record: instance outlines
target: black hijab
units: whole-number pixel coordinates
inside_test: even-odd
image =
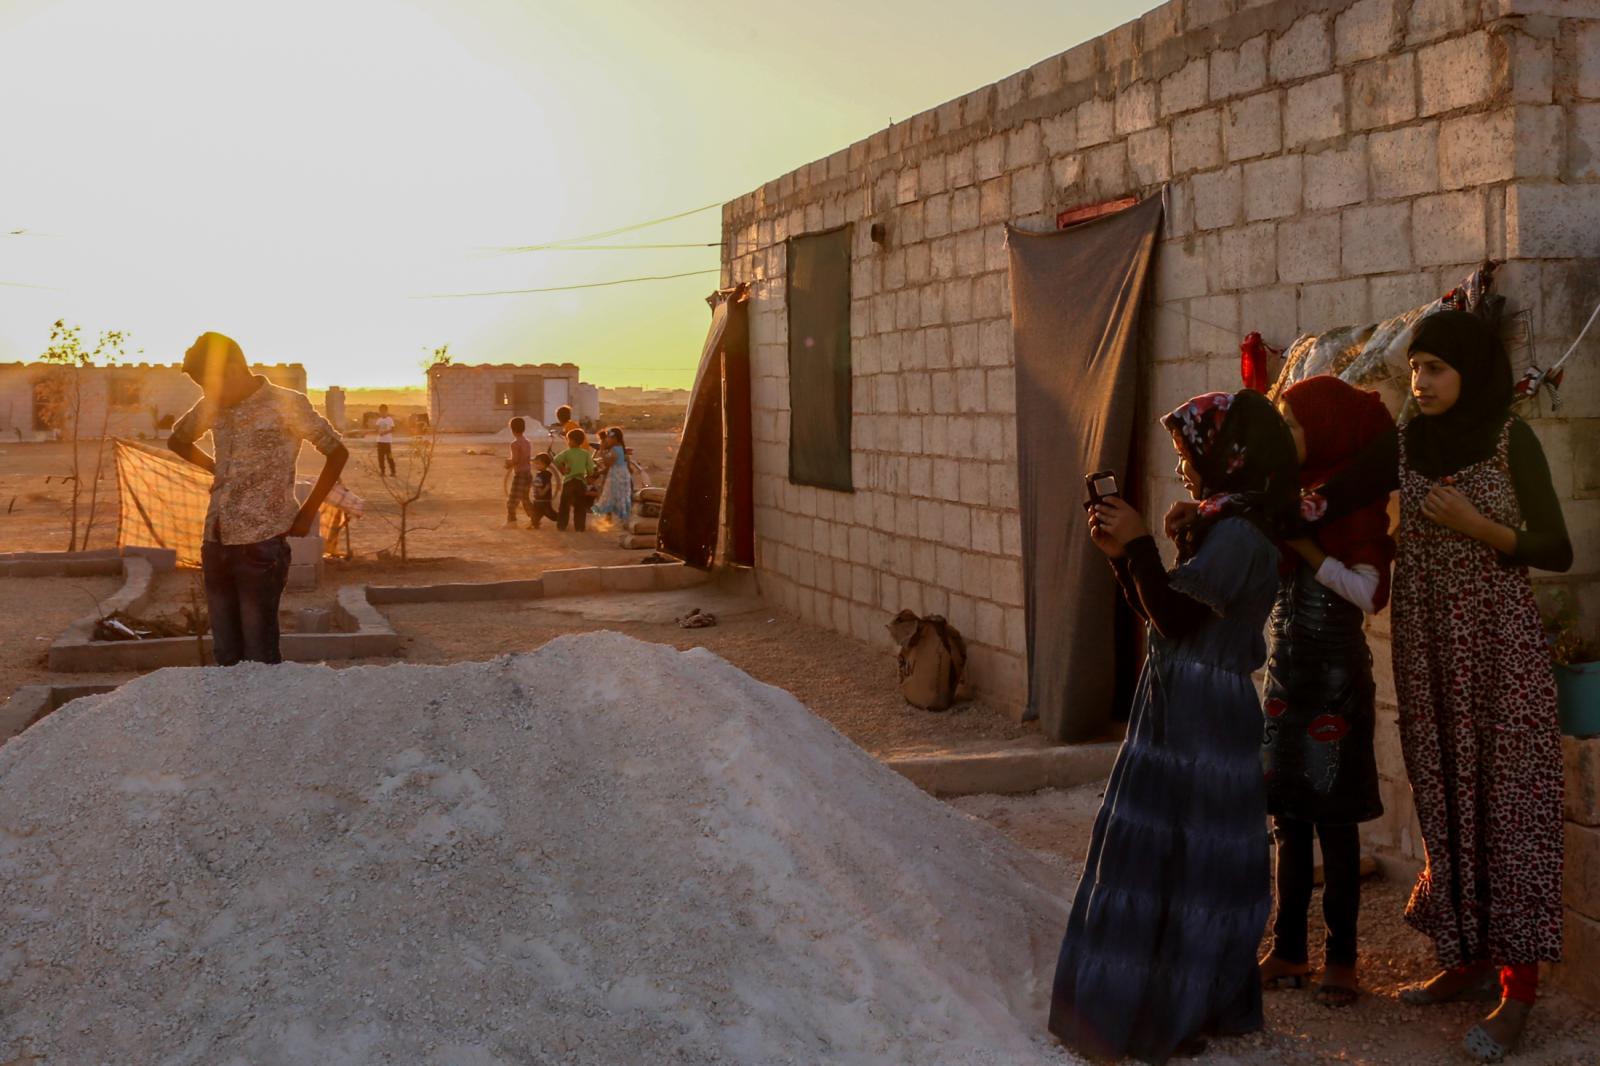
[[[1509,359],[1493,325],[1479,316],[1464,311],[1446,310],[1427,315],[1419,325],[1408,350],[1428,352],[1450,365],[1461,377],[1461,391],[1455,404],[1445,413],[1431,416],[1419,414],[1408,421],[1404,428],[1408,466],[1428,478],[1442,478],[1491,457],[1514,398],[1514,384]]]
[[[1298,511],[1298,461],[1291,432],[1271,402],[1260,393],[1243,389],[1237,393],[1207,393],[1192,399],[1160,419],[1199,474],[1204,497],[1195,520],[1178,537],[1179,558],[1192,557],[1212,525],[1232,515],[1248,519],[1274,540]]]

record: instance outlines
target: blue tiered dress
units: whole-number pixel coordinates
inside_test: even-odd
[[[1270,908],[1269,842],[1260,749],[1261,705],[1250,674],[1266,660],[1263,628],[1277,591],[1279,554],[1275,545],[1249,520],[1232,516],[1215,524],[1193,557],[1170,573],[1170,588],[1212,608],[1213,614],[1182,638],[1168,639],[1150,627],[1148,658],[1137,687],[1128,733],[1110,777],[1059,956],[1050,1017],[1051,1032],[1082,1053],[1165,1062],[1184,1041],[1205,1034],[1235,1034],[1260,1029],[1263,1019],[1256,955]]]

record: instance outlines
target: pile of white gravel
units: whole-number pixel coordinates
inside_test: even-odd
[[[0,1062],[224,1066],[758,1063],[1022,1064],[1065,1061],[1042,1034],[1050,981],[1070,887],[992,829],[924,795],[781,692],[704,651],[681,652],[607,633],[561,638],[535,652],[485,663],[333,669],[303,665],[165,670],[63,708],[0,750]]]

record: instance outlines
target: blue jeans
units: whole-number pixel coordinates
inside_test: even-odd
[[[207,540],[202,544],[202,567],[216,665],[229,666],[245,660],[269,663],[281,663],[278,610],[288,575],[291,551],[284,535],[251,544],[229,545]]]

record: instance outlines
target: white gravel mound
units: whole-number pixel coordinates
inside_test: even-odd
[[[162,670],[104,696],[73,702],[0,750],[0,1063],[35,1056],[54,1066],[193,1064],[207,1066],[798,1063],[1024,1064],[1066,1061],[1042,1036],[1050,980],[1070,888],[993,830],[932,799],[877,763],[794,700],[702,650],[684,653],[610,633],[560,638],[538,651],[486,663],[334,669],[307,665]]]

